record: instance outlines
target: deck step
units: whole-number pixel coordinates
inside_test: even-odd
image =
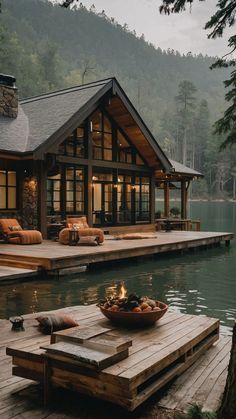
[[[42,267],[41,265],[37,263],[24,261],[17,259],[7,258],[3,256],[3,258],[1,255],[0,260],[0,266],[7,266],[12,267],[29,269],[37,271],[42,269]]]

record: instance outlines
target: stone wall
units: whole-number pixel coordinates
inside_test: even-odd
[[[18,95],[17,90],[15,87],[11,87],[3,85],[0,85],[0,116],[4,116],[12,118],[16,118],[18,113]]]
[[[22,200],[22,224],[23,228],[32,229],[38,229],[38,185],[37,180],[35,177],[25,178],[24,183],[23,193]]]
[[[16,218],[19,222],[23,229],[38,229],[39,223],[37,218],[38,216],[38,186],[36,178],[30,177],[32,178],[26,178],[23,183],[24,187],[20,197],[19,197],[22,209],[22,211],[18,210],[10,211],[12,210],[0,212],[0,218]]]

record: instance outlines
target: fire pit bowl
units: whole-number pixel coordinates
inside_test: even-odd
[[[116,324],[124,326],[135,327],[141,327],[145,326],[152,325],[162,317],[166,313],[168,309],[168,305],[164,303],[159,301],[155,301],[156,305],[156,309],[149,311],[142,311],[138,312],[130,311],[114,311],[110,308],[105,308],[103,304],[97,304],[104,316],[105,316],[111,321]]]

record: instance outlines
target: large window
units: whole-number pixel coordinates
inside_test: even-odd
[[[93,223],[96,225],[113,225],[113,210],[114,206],[113,197],[113,176],[111,171],[107,172],[99,172],[95,171],[93,175]]]
[[[101,111],[96,111],[91,119],[92,135],[93,155],[93,159],[100,160],[105,160],[112,161],[112,127],[110,122],[107,117],[100,112]]]
[[[123,163],[130,164],[143,165],[145,164],[135,147],[129,140],[127,136],[123,133],[121,131],[114,122],[111,122],[108,117],[99,110],[93,114],[91,118],[92,144],[93,160],[100,160],[117,161]]]
[[[60,145],[59,149],[59,153],[65,155],[82,158],[86,157],[85,148],[85,128],[82,126],[74,130],[72,134]]]
[[[135,179],[135,214],[136,222],[148,222],[150,218],[150,181],[149,177],[140,176],[136,176]]]
[[[132,183],[131,176],[127,175],[118,175],[117,192],[117,223],[125,224],[126,223],[130,224],[132,220],[131,219],[132,215],[131,211],[132,207]]]
[[[16,171],[0,170],[0,209],[16,209],[17,204],[16,201],[17,188],[16,179]]]
[[[84,171],[82,168],[70,167],[66,167],[66,172],[65,176],[66,180],[66,213],[84,213]]]
[[[120,131],[118,131],[117,134],[117,159],[119,162],[126,163],[132,163],[133,161],[133,155],[132,151],[133,151],[131,146],[127,141]]]
[[[55,175],[49,175],[47,181],[47,213],[48,215],[52,215],[60,213],[61,209],[61,177],[60,173]]]

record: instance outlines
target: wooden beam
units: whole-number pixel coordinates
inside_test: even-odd
[[[165,217],[169,217],[170,213],[170,197],[169,186],[169,182],[165,181],[167,182],[164,182],[164,215]]]
[[[0,153],[0,159],[12,160],[21,160],[19,161],[27,160],[31,160],[33,159],[33,155],[31,154],[19,153],[21,154]]]
[[[93,171],[93,167],[91,163],[93,150],[92,149],[92,134],[90,128],[90,121],[89,119],[87,125],[88,145],[88,155],[87,176],[87,195],[86,200],[87,206],[86,204],[87,210],[87,219],[89,226],[93,227],[93,209],[92,202],[93,196],[92,198],[93,190],[92,181]]]
[[[44,161],[39,161],[38,164],[38,208],[39,218],[38,216],[39,222],[39,228],[42,234],[44,240],[45,239],[47,238],[47,203],[46,205],[47,197],[47,170],[46,165]]]
[[[150,200],[150,221],[152,224],[155,223],[155,172],[153,172],[151,177]]]
[[[181,217],[182,219],[186,219],[187,217],[187,192],[186,183],[185,181],[181,181]]]
[[[147,167],[131,164],[117,162],[100,160],[84,159],[68,156],[57,156],[56,160],[59,162],[63,163],[74,164],[83,165],[87,165],[91,164],[94,167],[101,167],[114,169],[128,170],[132,170],[136,172],[140,172],[149,173],[151,172],[151,169]]]

